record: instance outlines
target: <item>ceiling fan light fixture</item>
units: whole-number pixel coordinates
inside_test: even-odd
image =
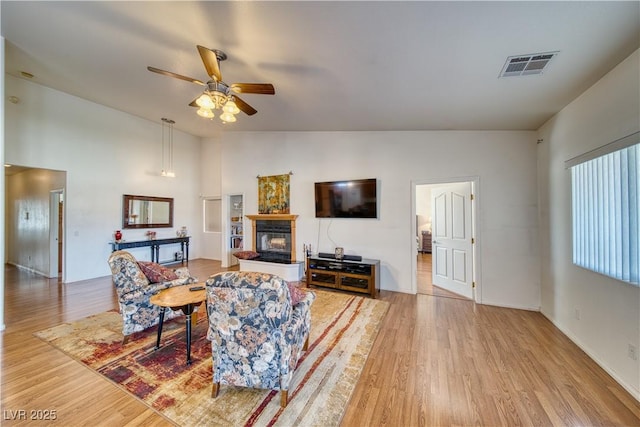
[[[232,91],[243,94],[262,94],[275,95],[275,89],[271,83],[235,83],[231,85],[224,82],[220,71],[220,62],[227,59],[227,55],[220,50],[207,48],[197,44],[197,48],[210,80],[205,82],[183,75],[149,66],[146,68],[151,72],[193,83],[205,88],[203,93],[188,105],[192,107],[198,107],[197,113],[200,117],[212,119],[216,109],[222,110],[220,117],[224,123],[234,122],[238,119],[234,116],[242,111],[249,116],[255,115],[258,111],[240,98],[233,95]]]
[[[223,122],[228,123],[236,122],[236,117],[232,114],[228,112],[224,112],[220,117],[220,118]]]
[[[233,100],[233,98],[229,98],[229,99],[225,104],[222,110],[226,113],[234,114],[234,115],[239,113],[240,111],[239,109]]]
[[[209,108],[202,107],[198,109],[197,113],[200,117],[207,118],[211,119],[215,117],[215,115],[213,111]]]
[[[215,105],[213,101],[209,95],[205,92],[196,100],[196,103],[199,107],[207,109],[211,109],[215,108]]]
[[[222,109],[224,105],[228,98],[224,93],[218,91],[214,91],[210,93],[210,96],[214,106],[211,108]]]

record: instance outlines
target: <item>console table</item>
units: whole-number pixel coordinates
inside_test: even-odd
[[[324,258],[313,256],[308,257],[307,282],[307,286],[312,285],[360,293],[367,293],[374,299],[380,288],[379,274],[380,266],[380,261],[372,259],[363,259],[358,261],[344,260],[338,260],[334,258]]]
[[[137,241],[129,241],[111,242],[112,251],[115,251],[129,248],[146,247],[150,247],[151,253],[151,261],[154,262],[159,263],[159,252],[160,246],[170,244],[181,244],[181,250],[184,255],[181,263],[186,262],[188,266],[189,252],[189,243],[190,237],[174,237],[176,238],[152,239]]]

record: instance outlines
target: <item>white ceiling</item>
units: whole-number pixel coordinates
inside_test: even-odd
[[[462,130],[535,130],[640,46],[640,2],[551,2],[415,2],[316,2],[204,1],[196,2],[57,2],[1,1],[1,31],[7,42],[5,72],[21,78],[21,70],[35,75],[31,81],[156,122],[165,116],[176,121],[176,128],[197,136],[213,136],[221,131]],[[203,91],[198,85],[147,71],[149,65],[205,81],[209,80],[196,48],[196,44],[225,51],[229,58],[220,65],[224,82],[269,82],[275,86],[276,95],[243,94],[241,98],[259,111],[250,117],[240,113],[237,123],[224,125],[216,118],[211,121],[198,117],[189,103]],[[508,56],[553,51],[560,51],[543,75],[497,78]]]

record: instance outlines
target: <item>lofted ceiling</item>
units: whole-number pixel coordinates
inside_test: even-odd
[[[84,1],[62,2],[1,1],[1,31],[6,41],[5,72],[22,79],[22,71],[33,75],[30,81],[159,123],[162,116],[174,119],[177,129],[205,138],[229,131],[528,130],[535,130],[640,46],[640,1],[618,2],[546,1],[536,2],[330,1],[311,2],[233,1],[156,2]],[[205,81],[209,80],[195,45],[223,50],[229,58],[220,64],[224,82],[267,82],[275,85],[276,95],[245,94],[241,98],[259,111],[252,117],[239,113],[237,123],[223,125],[218,119],[202,119],[189,104],[202,92],[202,86],[147,71],[148,65]],[[559,51],[540,75],[497,78],[508,56]]]

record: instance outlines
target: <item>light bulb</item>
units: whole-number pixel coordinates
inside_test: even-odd
[[[226,103],[223,108],[223,112],[233,114],[238,114],[240,111],[236,104],[235,103],[232,99],[229,99]]]
[[[220,119],[224,122],[234,122],[237,120],[235,116],[232,114],[228,112],[226,112],[220,116]]]
[[[197,114],[202,117],[211,119],[212,118],[215,116],[212,110],[204,107],[200,107],[202,108],[198,109]]]
[[[215,105],[211,98],[208,94],[204,93],[196,100],[196,104],[200,107],[208,109],[211,109],[215,107]]]

